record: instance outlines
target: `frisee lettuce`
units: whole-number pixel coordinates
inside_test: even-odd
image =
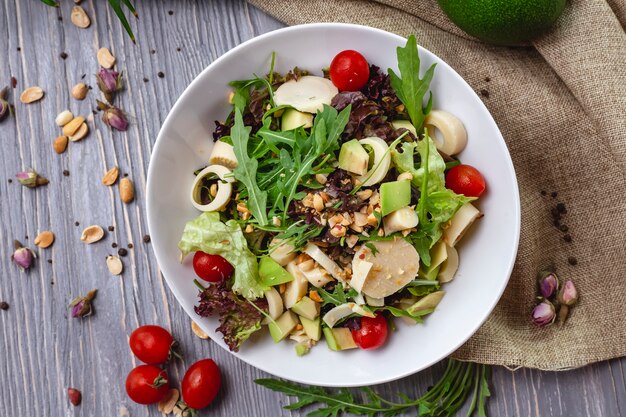
[[[189,253],[198,251],[221,256],[234,266],[234,271],[232,282],[232,291],[250,300],[256,299],[264,296],[265,287],[259,281],[257,257],[249,250],[248,245],[240,226],[235,220],[229,220],[225,223],[221,222],[217,212],[205,212],[195,219],[186,223],[182,237],[178,245],[184,259]]]

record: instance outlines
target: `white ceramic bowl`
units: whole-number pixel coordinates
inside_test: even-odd
[[[485,215],[459,245],[460,267],[454,281],[444,286],[446,294],[436,311],[422,325],[406,326],[398,320],[398,330],[392,334],[384,348],[373,351],[354,350],[345,352],[331,352],[322,340],[307,356],[297,357],[292,343],[275,344],[266,332],[245,343],[236,356],[254,366],[281,378],[319,386],[361,386],[385,382],[415,373],[446,357],[463,344],[484,322],[498,301],[508,281],[516,256],[520,227],[519,194],[513,166],[503,138],[489,112],[468,84],[442,60],[427,50],[420,48],[422,71],[433,63],[438,63],[431,86],[434,97],[434,107],[452,112],[464,122],[468,132],[468,146],[460,156],[461,160],[478,168],[486,178],[488,190],[478,205]],[[286,28],[259,36],[232,49],[207,67],[190,85],[175,104],[162,127],[152,154],[148,176],[148,222],[156,257],[170,288],[184,309],[216,343],[227,349],[220,334],[213,330],[218,326],[217,319],[201,319],[192,311],[199,292],[192,282],[195,277],[189,257],[183,264],[179,263],[178,242],[186,222],[201,214],[190,204],[189,197],[194,170],[205,166],[213,143],[210,135],[214,128],[214,119],[223,120],[229,113],[227,82],[268,72],[271,53],[276,51],[276,70],[283,73],[296,66],[321,74],[321,68],[326,67],[338,52],[348,48],[360,51],[370,62],[384,69],[391,67],[397,70],[396,47],[405,45],[403,37],[368,27],[340,24],[313,24]]]

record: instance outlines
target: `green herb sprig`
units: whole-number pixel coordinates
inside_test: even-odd
[[[423,396],[414,400],[404,395],[400,395],[400,401],[390,401],[383,398],[369,387],[360,388],[361,394],[357,399],[351,390],[345,389],[334,390],[311,386],[305,386],[275,379],[256,379],[256,383],[266,388],[297,398],[297,401],[284,407],[288,410],[297,410],[305,408],[313,408],[306,417],[337,417],[345,413],[362,416],[374,417],[378,416],[389,417],[397,416],[410,411],[417,411],[417,417],[455,416],[470,397],[471,399],[466,417],[486,417],[486,400],[490,395],[488,384],[489,370],[486,365],[458,361],[450,359],[442,378]]]

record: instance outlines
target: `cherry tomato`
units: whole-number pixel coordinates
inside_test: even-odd
[[[379,314],[375,318],[363,317],[361,319],[360,329],[355,329],[351,331],[355,343],[362,349],[374,349],[378,348],[384,344],[387,338],[388,332],[388,325],[386,320],[383,316]]]
[[[204,359],[193,364],[187,371],[182,381],[181,389],[183,399],[188,406],[194,409],[201,409],[207,407],[215,398],[219,390],[221,382],[219,369],[215,362],[211,359]]]
[[[194,256],[193,261],[193,267],[197,276],[202,279],[209,282],[221,282],[229,278],[232,274],[234,270],[233,266],[225,259],[218,255],[212,255],[201,251],[197,251]]]
[[[330,78],[334,85],[341,91],[357,91],[361,89],[367,84],[369,77],[369,65],[366,59],[359,52],[352,50],[344,50],[336,55],[332,61],[330,67]]]
[[[141,404],[152,404],[161,400],[167,393],[169,389],[169,384],[167,372],[153,365],[139,365],[130,372],[126,380],[126,390],[129,397],[135,402]]]
[[[449,170],[446,175],[446,187],[458,194],[462,194],[469,197],[479,197],[485,190],[486,186],[485,181],[481,173],[475,168],[469,165],[460,164],[454,167]]]
[[[147,364],[159,364],[167,362],[171,357],[175,343],[174,339],[170,333],[162,327],[154,325],[146,325],[138,328],[131,334],[129,344],[132,351],[138,359]]]

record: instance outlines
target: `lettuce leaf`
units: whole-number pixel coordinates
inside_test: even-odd
[[[218,212],[206,212],[186,224],[183,234],[178,246],[182,253],[182,260],[191,252],[200,251],[224,257],[234,268],[234,274],[232,280],[232,291],[244,297],[250,301],[264,296],[264,289],[259,279],[257,258],[249,249],[243,233],[238,223],[234,220],[230,220],[225,223],[221,223]]]

